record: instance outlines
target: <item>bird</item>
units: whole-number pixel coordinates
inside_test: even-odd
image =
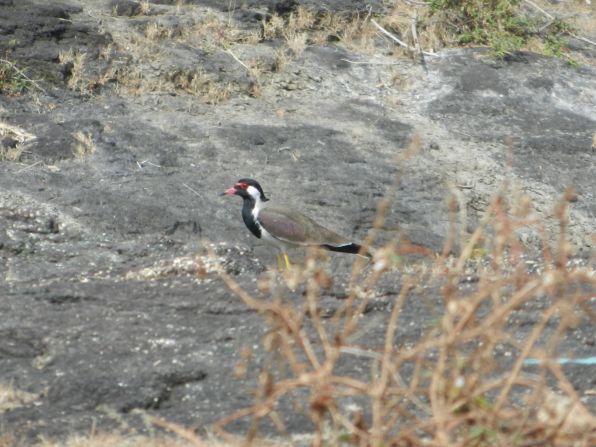
[[[266,196],[260,184],[255,180],[248,178],[243,178],[236,181],[234,185],[225,191],[221,195],[239,196],[243,199],[242,216],[244,223],[253,235],[278,248],[279,252],[277,258],[278,268],[283,270],[283,264],[288,270],[291,265],[287,253],[287,249],[295,247],[319,247],[330,251],[360,255],[368,258],[372,257],[369,252],[363,249],[361,245],[350,240],[324,227],[309,217],[293,209],[267,203],[270,200]]]

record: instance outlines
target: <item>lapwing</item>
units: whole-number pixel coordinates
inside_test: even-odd
[[[370,258],[372,256],[358,244],[351,241],[322,226],[310,218],[292,209],[267,203],[269,200],[265,195],[259,183],[253,179],[245,178],[239,180],[221,195],[237,195],[243,198],[242,216],[244,223],[253,235],[280,249],[277,256],[278,268],[282,269],[284,262],[287,269],[291,266],[287,253],[287,249],[295,247],[319,247],[330,251],[355,254]]]

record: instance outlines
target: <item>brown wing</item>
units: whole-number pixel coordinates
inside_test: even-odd
[[[271,207],[264,208],[259,214],[259,221],[266,230],[278,239],[291,243],[301,245],[326,245],[337,246],[351,243],[350,241],[320,225],[308,217],[295,211],[279,207]]]

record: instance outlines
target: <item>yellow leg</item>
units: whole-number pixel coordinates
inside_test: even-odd
[[[289,270],[291,268],[291,264],[289,258],[286,253],[280,253],[276,255],[277,262],[277,266],[279,271]]]

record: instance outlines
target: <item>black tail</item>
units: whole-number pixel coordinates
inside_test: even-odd
[[[360,253],[362,246],[354,243],[338,246],[327,244],[322,244],[321,247],[331,251],[343,253],[356,254],[360,254],[365,257],[372,258],[372,255],[367,251]]]

